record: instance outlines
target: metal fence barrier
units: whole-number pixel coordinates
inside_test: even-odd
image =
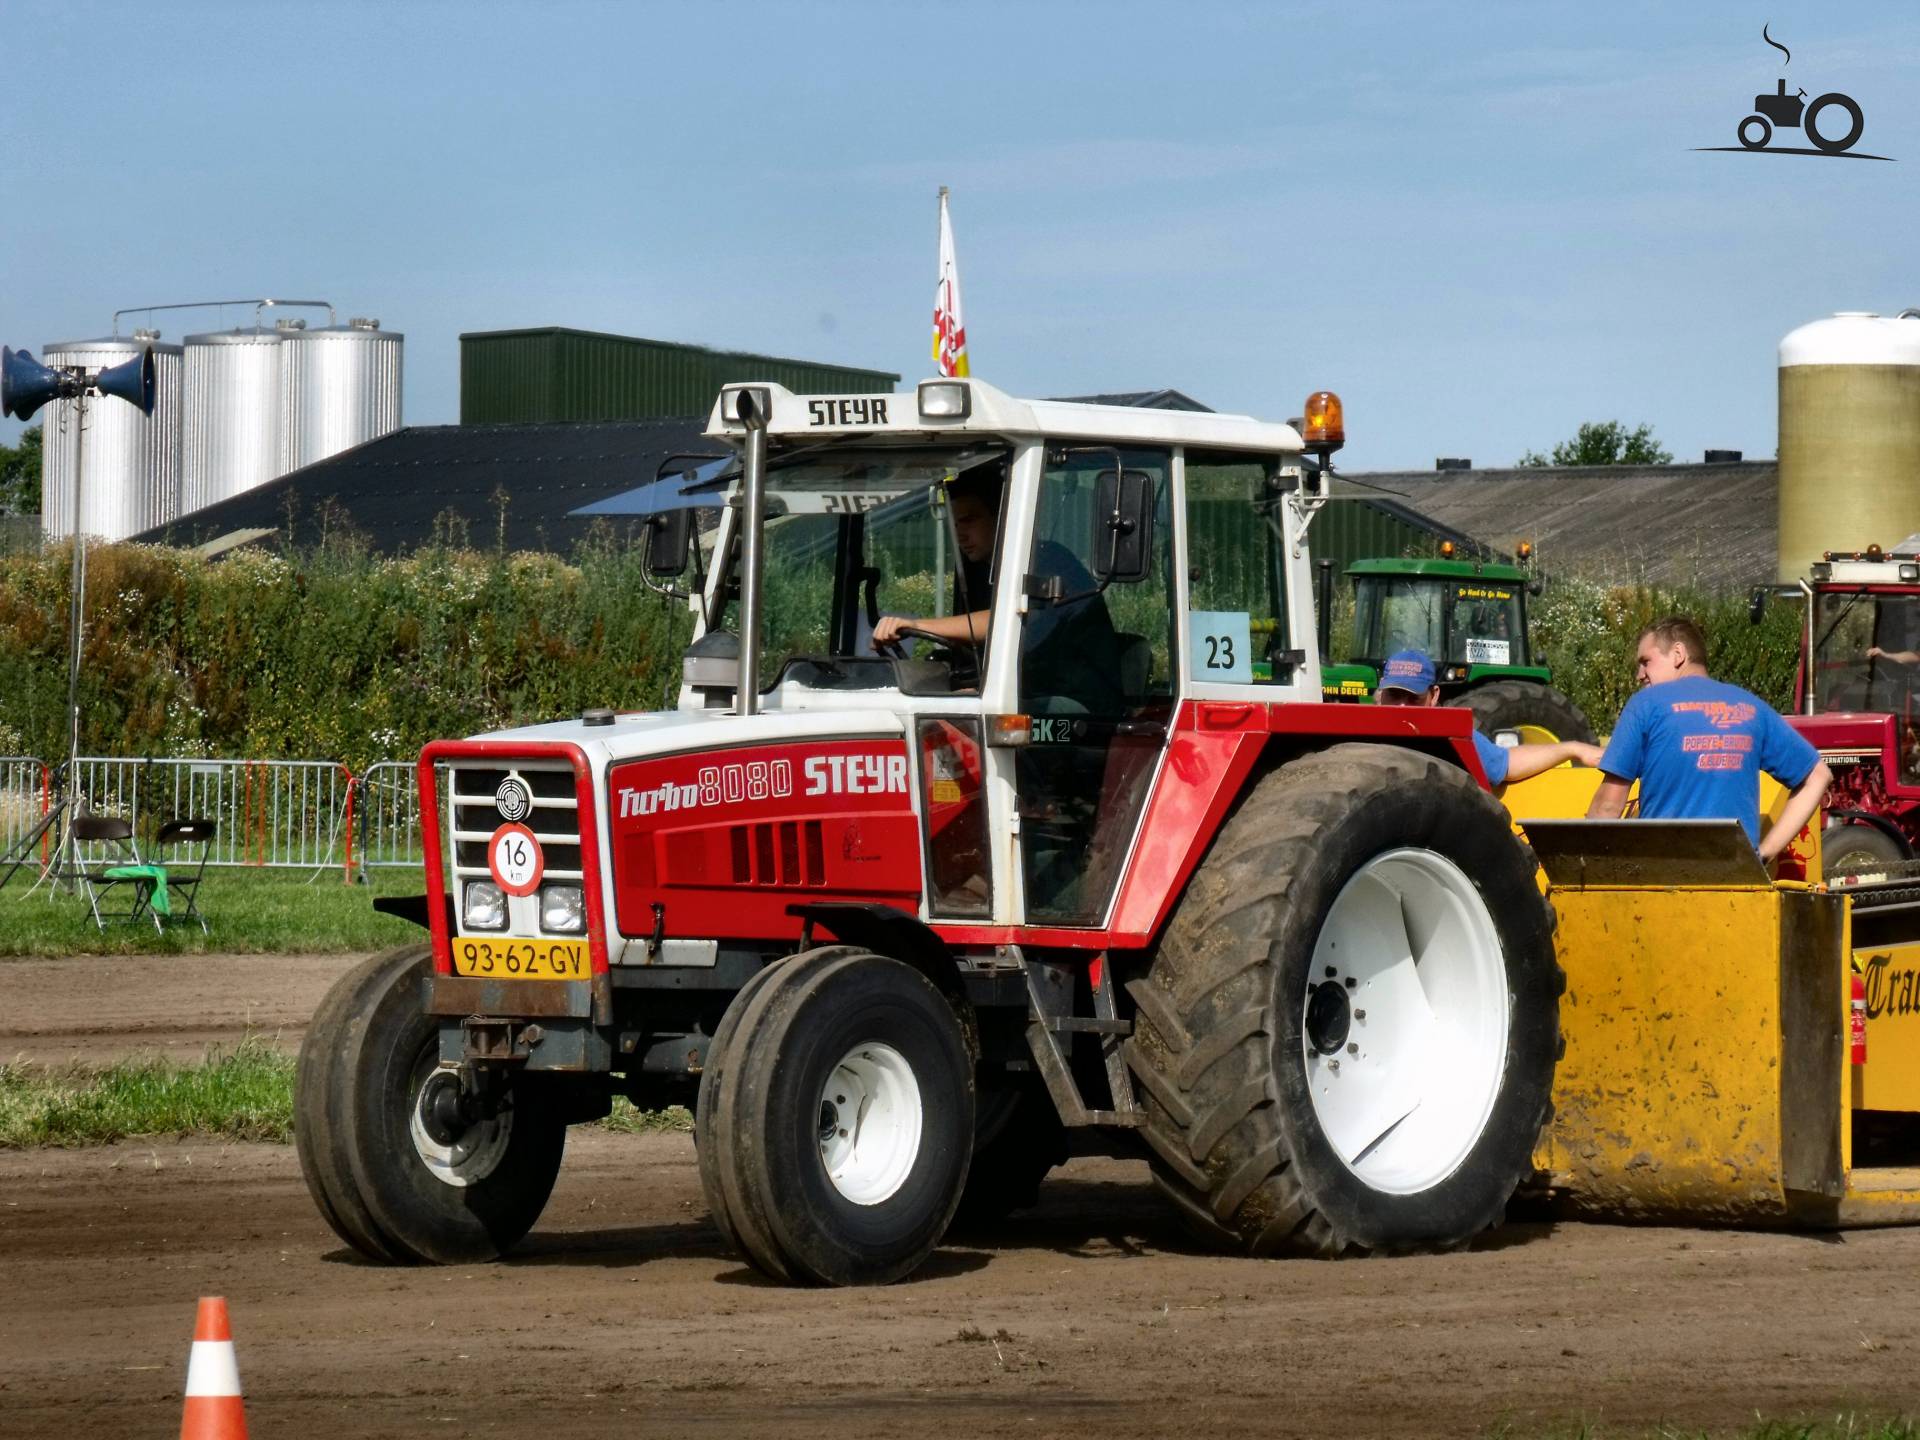
[[[374,764],[357,778],[357,834],[355,838],[355,860],[361,871],[376,868],[418,868],[424,863],[417,766],[411,761],[385,761]],[[436,767],[436,788],[440,814],[445,816],[446,766]]]
[[[416,868],[424,863],[417,770],[413,761],[381,761],[357,775],[336,761],[80,757],[79,788],[93,813],[126,818],[143,852],[167,819],[211,818],[218,828],[206,862],[212,866],[319,870],[338,867],[349,881],[377,868]],[[53,770],[36,757],[0,756],[0,854],[9,853],[39,824],[55,798]],[[80,863],[99,866],[123,858],[110,844],[81,845]],[[45,861],[59,840],[51,831],[35,849],[33,862]],[[435,774],[443,815],[447,772],[443,765]]]
[[[352,876],[355,778],[344,765],[326,761],[80,757],[79,786],[95,813],[123,816],[132,824],[137,841],[144,845],[168,818],[206,818],[216,822],[217,831],[208,860],[209,865],[315,869],[338,865]],[[82,847],[83,863],[100,864],[115,858],[106,845]]]
[[[41,761],[32,757],[0,756],[0,855],[10,854],[40,822],[51,803],[50,769]],[[36,861],[43,861],[51,852],[54,838],[44,838],[35,855]]]

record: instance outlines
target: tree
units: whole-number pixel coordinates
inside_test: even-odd
[[[1620,421],[1582,423],[1573,439],[1555,446],[1549,457],[1533,451],[1525,452],[1516,463],[1522,467],[1668,464],[1672,462],[1672,454],[1659,444],[1648,423],[1629,431]]]
[[[40,426],[24,431],[17,447],[0,446],[0,512],[16,514],[39,514],[42,508],[43,433]]]

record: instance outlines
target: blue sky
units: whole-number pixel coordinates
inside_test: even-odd
[[[1901,5],[1135,5],[485,5],[53,5],[4,0],[0,44],[8,115],[0,168],[0,340],[18,347],[102,333],[123,305],[246,294],[319,295],[407,334],[407,421],[455,421],[460,331],[553,323],[925,374],[935,262],[936,188],[950,184],[975,374],[1019,395],[1176,386],[1217,407],[1285,419],[1312,388],[1336,388],[1347,401],[1349,470],[1429,466],[1437,454],[1505,464],[1595,418],[1649,423],[1681,459],[1710,446],[1773,453],[1775,345],[1791,327],[1841,308],[1895,312],[1920,300],[1913,256],[1920,225],[1920,13]],[[1782,73],[1813,95],[1842,89],[1866,112],[1862,149],[1899,163],[1711,153]],[[1794,52],[1790,65],[1760,40],[1762,22]]]

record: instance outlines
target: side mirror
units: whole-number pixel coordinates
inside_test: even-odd
[[[1761,623],[1769,596],[1765,587],[1754,587],[1750,593],[1748,609],[1749,621],[1753,624]]]
[[[1091,551],[1096,579],[1103,582],[1135,583],[1147,579],[1151,572],[1153,514],[1153,491],[1150,477],[1141,470],[1108,470],[1098,476],[1095,496],[1093,541]]]
[[[647,520],[648,538],[645,566],[648,575],[655,578],[677,577],[687,569],[692,533],[693,509],[681,508],[656,513]]]

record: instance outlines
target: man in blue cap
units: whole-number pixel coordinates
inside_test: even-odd
[[[1473,738],[1477,755],[1489,783],[1496,787],[1533,776],[1571,760],[1587,766],[1597,765],[1603,752],[1600,746],[1579,741],[1525,744],[1506,749],[1474,730]],[[1375,697],[1376,703],[1434,706],[1441,700],[1435,669],[1428,655],[1418,650],[1403,650],[1387,659]]]

